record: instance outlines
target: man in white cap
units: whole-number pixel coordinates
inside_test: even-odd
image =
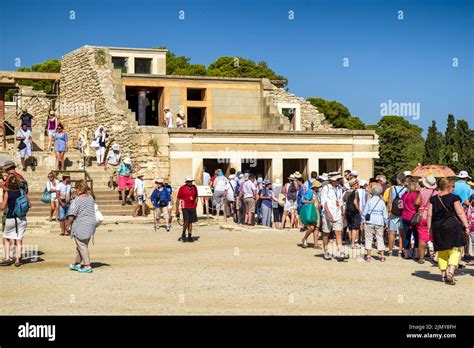
[[[154,212],[155,216],[155,222],[159,220],[162,214],[165,221],[165,227],[168,233],[170,230],[170,217],[168,207],[171,202],[171,190],[166,187],[163,179],[156,179],[155,181],[156,187],[151,195],[150,199],[153,204],[155,208]],[[160,227],[157,224],[156,227]]]
[[[335,232],[338,251],[336,258],[340,262],[349,257],[343,252],[342,237],[343,222],[342,209],[343,201],[342,203],[343,190],[339,183],[339,182],[343,177],[339,174],[334,174],[329,177],[329,184],[321,188],[321,204],[323,208],[322,230],[323,234],[324,259],[329,260],[332,258],[328,249],[329,239],[329,235],[333,229]]]
[[[117,170],[117,180],[119,189],[121,193],[122,206],[124,206],[126,203],[131,204],[131,196],[133,192],[134,186],[134,182],[132,178],[132,173],[131,160],[129,157],[125,157],[123,161],[118,165]],[[128,196],[126,192],[127,188],[129,191]]]
[[[168,106],[165,106],[164,110],[165,114],[165,127],[168,128],[173,128],[174,126],[174,119],[173,115]]]
[[[194,179],[188,175],[185,180],[185,184],[180,187],[177,195],[176,206],[176,217],[179,218],[180,214],[180,206],[182,207],[184,224],[183,225],[183,231],[180,240],[183,242],[194,242],[192,237],[193,223],[197,222],[197,215],[196,210],[198,198],[198,192],[197,188],[193,183]],[[186,236],[186,230],[187,232],[187,239]]]
[[[464,207],[468,207],[469,205],[469,200],[474,191],[467,182],[472,178],[468,175],[467,171],[460,171],[458,175],[457,176],[458,180],[456,181],[455,186],[453,193],[454,195],[458,195],[460,198],[461,203]]]
[[[136,217],[138,214],[138,210],[141,209],[141,213],[143,217],[146,217],[145,200],[146,202],[146,186],[144,180],[144,173],[140,171],[139,171],[136,178],[134,182],[134,191],[137,204],[134,210],[133,216]]]
[[[116,183],[114,181],[114,176],[118,165],[119,165],[121,157],[120,148],[119,144],[115,143],[111,146],[112,150],[107,153],[107,156],[104,163],[104,169],[108,174],[110,178],[109,183],[109,187],[110,187],[115,190]]]

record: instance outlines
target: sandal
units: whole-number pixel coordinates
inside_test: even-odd
[[[366,255],[365,254],[364,259],[366,262],[370,262],[372,258],[370,257],[372,256]]]
[[[322,248],[318,243],[314,243],[313,248],[316,249],[322,249]]]
[[[302,248],[306,249],[308,247],[307,242],[306,240],[302,240]]]
[[[419,259],[418,262],[420,264],[424,264],[425,262],[425,260],[423,259]]]
[[[454,274],[450,272],[447,272],[446,279],[445,283],[451,285],[455,285]]]
[[[381,262],[385,262],[386,261],[386,257],[385,256],[381,256],[380,259]]]

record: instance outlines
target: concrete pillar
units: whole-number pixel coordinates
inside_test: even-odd
[[[229,168],[233,168],[237,171],[235,172],[241,171],[241,159],[240,157],[232,156],[230,159]]]
[[[271,168],[272,166],[272,181],[274,181],[278,178],[281,179],[281,183],[285,181],[283,177],[283,159],[281,158],[273,158],[272,161]]]
[[[308,171],[308,175],[310,175],[312,171],[316,171],[319,175],[319,158],[315,156],[312,156],[308,158],[308,165],[307,169]]]
[[[158,73],[158,58],[154,57],[156,58],[152,58],[151,67],[151,74],[157,75]]]
[[[135,58],[133,57],[127,57],[127,72],[131,74],[135,73]]]

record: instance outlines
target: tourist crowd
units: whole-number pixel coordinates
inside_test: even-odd
[[[322,250],[324,260],[345,261],[353,251],[365,249],[364,259],[369,263],[373,260],[372,250],[375,245],[379,261],[384,262],[393,254],[422,263],[428,260],[437,261],[444,282],[454,285],[454,274],[462,259],[473,266],[471,258],[474,235],[474,194],[472,180],[466,171],[460,171],[456,178],[415,177],[407,170],[388,181],[384,174],[367,180],[360,179],[357,170],[347,170],[342,174],[338,172],[323,173],[311,172],[307,177],[298,171],[291,174],[283,181],[279,178],[273,181],[257,173],[217,169],[212,174],[203,169],[202,185],[211,194],[199,196],[193,177],[188,177],[174,196],[172,186],[161,178],[154,180],[155,186],[149,199],[153,206],[155,229],[163,226],[169,233],[174,209],[176,218],[183,228],[179,241],[192,242],[193,223],[197,222],[197,206],[201,201],[205,213],[232,220],[237,224],[245,226],[259,225],[277,229],[294,228],[303,233],[301,248],[308,248],[308,239],[312,236],[313,248]],[[68,149],[69,136],[52,111],[47,123],[48,137],[48,150],[54,148],[56,155],[56,170],[48,174],[42,201],[51,207],[49,219],[59,221],[62,235],[70,235],[75,239],[77,255],[70,269],[88,273],[92,271],[88,253],[88,245],[98,224],[97,207],[85,181],[76,182],[73,194],[70,175],[64,171],[64,157]],[[97,166],[103,167],[109,178],[109,187],[114,190],[118,187],[122,205],[135,204],[133,216],[147,216],[147,189],[143,171],[133,167],[129,154],[122,156],[120,145],[108,140],[111,136],[101,124],[95,132],[90,143],[85,128],[78,136],[77,147],[81,155],[83,167],[87,165],[91,147],[95,149]],[[27,181],[17,172],[15,162],[6,161],[3,167],[6,177],[2,179],[3,197],[2,209],[4,213],[3,224],[4,258],[2,265],[21,265],[21,245],[26,227],[26,217],[30,204]],[[33,117],[24,109],[20,119],[21,127],[17,134],[22,168],[26,170],[26,159],[31,156]],[[168,107],[164,109],[166,127],[185,127],[184,116],[181,112],[176,122]],[[336,252],[329,249],[331,239],[335,240]],[[9,252],[12,246],[16,246],[16,253]],[[62,172],[61,182],[58,177],[60,167]],[[162,218],[165,225],[158,224]]]

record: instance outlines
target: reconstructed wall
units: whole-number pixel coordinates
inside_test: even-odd
[[[265,95],[272,99],[273,105],[277,108],[279,103],[286,104],[288,103],[293,104],[298,104],[300,107],[300,120],[301,130],[307,130],[316,131],[333,129],[329,122],[325,119],[324,114],[319,112],[319,110],[304,98],[288,92],[285,89],[277,87],[270,83],[268,80],[264,79],[263,83],[263,87]]]
[[[99,58],[100,50],[106,53],[107,49],[84,46],[64,56],[61,61],[60,99],[61,115],[61,121],[65,126],[66,130],[72,139],[76,139],[80,130],[87,127],[89,140],[92,140],[93,134],[99,125],[103,125],[116,142],[121,145],[124,153],[129,153],[134,158],[137,146],[132,140],[135,126],[127,119],[125,110],[121,109],[114,90],[115,81],[113,76],[110,62],[106,60],[105,64],[97,64],[95,60]]]
[[[141,169],[145,175],[145,179],[148,187],[154,187],[153,179],[160,178],[167,180],[170,176],[169,143],[169,136],[166,128],[156,127],[139,126],[134,129],[136,130],[131,140],[136,144],[135,153],[135,161],[140,164]],[[155,142],[158,146],[158,150],[155,154],[155,149],[150,143],[150,141]]]

